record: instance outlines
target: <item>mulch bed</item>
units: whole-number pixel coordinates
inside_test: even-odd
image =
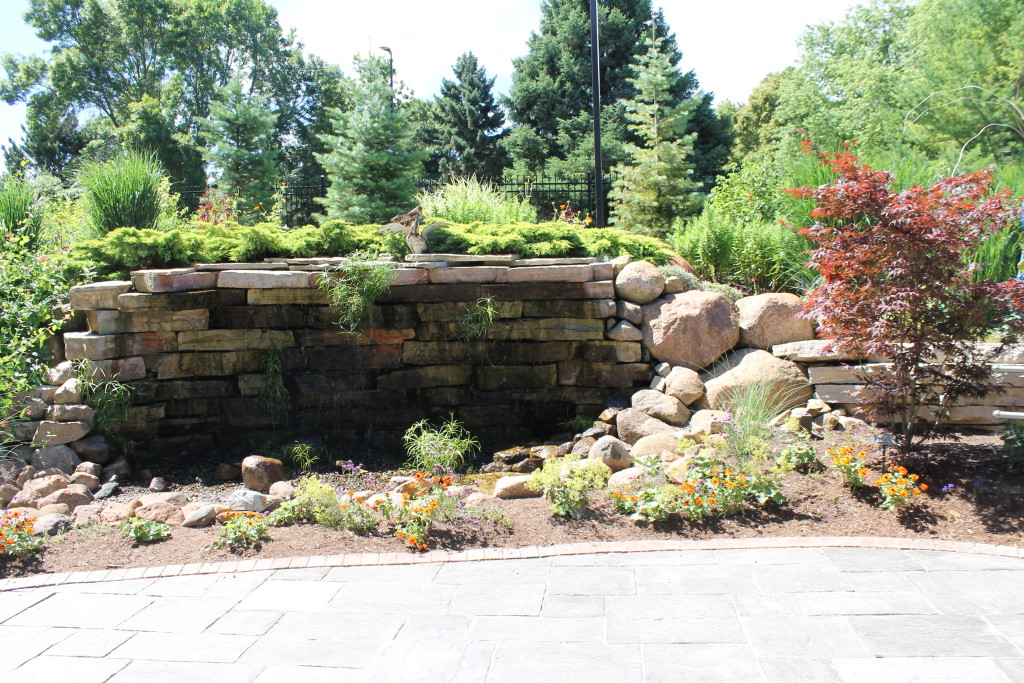
[[[698,522],[683,521],[643,527],[616,513],[604,496],[593,494],[590,507],[578,521],[554,518],[543,499],[496,501],[506,520],[475,515],[435,527],[431,549],[462,550],[481,547],[520,547],[596,541],[821,536],[911,537],[1024,546],[1024,467],[1013,463],[997,435],[964,435],[961,441],[944,440],[930,443],[902,461],[930,487],[909,509],[898,513],[879,509],[877,491],[869,486],[855,494],[843,487],[819,441],[819,458],[827,468],[814,474],[787,474],[785,493],[789,501],[785,506],[750,509],[746,515]],[[0,565],[0,578],[45,572],[64,572],[235,560],[244,557],[271,558],[365,552],[410,552],[381,525],[376,532],[363,536],[313,525],[271,528],[272,539],[242,554],[205,548],[215,539],[216,527],[203,529],[175,528],[169,541],[135,546],[114,529],[106,533],[94,529],[72,530],[49,540],[44,551],[33,560]],[[194,500],[214,499],[218,490],[182,476],[168,477],[172,490],[183,490]],[[871,483],[882,470],[879,457],[869,461]],[[122,498],[145,492],[137,488],[124,491]]]

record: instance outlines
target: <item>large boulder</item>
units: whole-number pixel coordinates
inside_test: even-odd
[[[620,298],[636,304],[646,304],[658,298],[664,290],[665,278],[657,267],[646,261],[638,261],[627,264],[617,275],[614,283],[616,295]]]
[[[616,437],[606,435],[597,440],[588,453],[590,459],[600,460],[614,472],[625,469],[631,466],[630,451],[629,445]]]
[[[616,418],[616,423],[618,438],[631,445],[635,443],[644,436],[661,433],[675,433],[679,429],[641,411],[633,408],[629,408],[619,412]]]
[[[37,470],[56,468],[68,474],[73,473],[77,465],[81,464],[81,458],[70,447],[63,445],[56,445],[38,449],[32,453],[28,460]]]
[[[278,481],[282,481],[287,479],[285,468],[281,461],[273,458],[255,455],[251,455],[245,458],[242,462],[241,472],[246,488],[264,493],[268,493],[271,485]]]
[[[690,412],[681,401],[673,397],[651,389],[637,391],[631,398],[632,407],[653,417],[673,425],[681,426],[686,424],[690,416]]]
[[[806,403],[812,394],[812,389],[803,371],[796,363],[778,358],[765,351],[755,350],[743,355],[739,363],[727,371],[705,383],[706,393],[705,399],[709,408],[722,410],[731,406],[740,392],[747,391],[767,391],[769,400],[777,413]]]
[[[682,293],[668,295],[644,306],[644,321],[641,328],[644,344],[654,358],[678,366],[697,369],[706,367],[735,345],[739,339],[739,329],[735,309],[723,294],[693,290]]]
[[[663,385],[663,390],[665,394],[674,398],[686,405],[690,405],[701,398],[705,392],[704,384],[697,373],[689,368],[675,367],[668,374]]]
[[[770,350],[773,345],[814,339],[813,323],[809,320],[798,317],[802,310],[802,305],[799,297],[790,293],[767,293],[739,299],[736,303],[740,333],[739,346],[745,347]]]
[[[634,444],[630,452],[631,458],[638,459],[650,456],[659,456],[666,451],[675,454],[678,448],[680,441],[680,437],[674,433],[660,433],[643,437]]]

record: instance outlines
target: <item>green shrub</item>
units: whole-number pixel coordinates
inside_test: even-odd
[[[295,497],[285,502],[267,516],[267,522],[273,526],[286,526],[305,522],[321,524],[333,528],[346,529],[359,533],[366,533],[376,526],[377,518],[369,508],[360,501],[350,500],[344,503],[340,502],[333,487],[313,474],[298,481],[295,487]]]
[[[444,185],[435,190],[422,192],[417,195],[416,200],[422,207],[425,215],[457,223],[472,223],[477,221],[487,223],[532,223],[537,221],[537,211],[527,200],[508,195],[496,189],[491,183],[470,178],[454,178]]]
[[[452,416],[439,429],[435,428],[426,420],[415,423],[405,432],[403,439],[409,459],[407,464],[411,468],[432,472],[437,468],[454,469],[464,464],[466,458],[479,448],[479,442]]]
[[[8,234],[25,237],[25,247],[30,250],[35,248],[41,227],[43,214],[38,194],[29,181],[20,177],[8,177],[0,180],[0,244],[5,244],[7,240],[4,236]]]
[[[319,279],[319,286],[328,293],[331,308],[337,313],[339,326],[342,331],[355,332],[364,321],[376,298],[388,290],[395,277],[395,265],[390,262],[378,261],[373,253],[367,252],[354,252],[345,263],[324,273]]]
[[[494,306],[494,298],[479,298],[465,313],[456,320],[460,337],[466,340],[476,340],[484,338],[492,328],[499,312]]]
[[[144,543],[164,541],[170,538],[171,534],[171,528],[168,524],[152,520],[145,520],[134,517],[122,523],[120,528],[125,538],[129,539],[136,543]]]
[[[543,492],[544,497],[551,501],[551,509],[557,515],[579,518],[589,502],[589,494],[603,487],[612,473],[610,468],[598,459],[588,459],[580,460],[578,456],[568,455],[560,458],[551,458],[546,461],[542,469],[533,471],[526,483],[526,487],[531,490]]]
[[[72,361],[75,372],[81,384],[83,402],[92,407],[95,412],[92,428],[95,433],[109,434],[116,430],[117,426],[127,419],[136,391],[132,385],[120,381],[116,377],[106,377],[91,360]]]
[[[155,228],[161,213],[161,181],[165,174],[155,157],[134,152],[128,152],[107,162],[90,162],[84,165],[78,177],[78,182],[83,188],[87,217],[99,234],[105,234],[122,227],[145,229]]]
[[[263,514],[251,512],[236,512],[223,524],[210,548],[219,549],[227,548],[232,551],[236,551],[248,548],[270,538],[267,522]]]

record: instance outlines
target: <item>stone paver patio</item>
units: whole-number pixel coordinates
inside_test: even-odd
[[[335,566],[324,557],[278,563],[310,567],[236,571],[143,571],[133,578],[65,576],[0,582],[0,679],[9,680],[229,682],[240,681],[588,681],[1024,681],[1024,561],[1009,550],[979,549],[989,554],[913,549],[897,539],[873,539],[867,547],[813,546],[815,539],[788,539],[806,547],[760,547],[754,538],[741,547],[651,551],[579,553],[580,548],[540,549],[533,558]],[[592,550],[629,550],[610,545]]]

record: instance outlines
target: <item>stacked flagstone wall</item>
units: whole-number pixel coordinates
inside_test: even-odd
[[[340,332],[326,292],[318,286],[328,259],[291,259],[275,263],[202,265],[186,269],[137,271],[130,281],[88,284],[71,290],[71,308],[85,313],[89,331],[64,334],[67,360],[88,359],[103,373],[131,383],[138,392],[128,420],[119,430],[141,452],[195,452],[196,448],[224,445],[240,447],[290,435],[316,435],[338,444],[392,441],[420,418],[453,414],[478,435],[492,441],[549,432],[577,413],[597,415],[609,393],[649,381],[652,372],[639,340],[619,341],[607,337],[616,315],[612,264],[589,259],[514,259],[510,256],[470,257],[453,255],[400,265],[391,289],[377,300],[364,330],[355,335]],[[47,419],[21,426],[23,432],[34,430],[36,444],[55,445],[85,436],[86,420],[62,419],[51,408]],[[482,340],[467,340],[457,321],[478,299],[492,298],[498,318]],[[266,363],[270,354],[278,354],[290,401],[270,406],[261,396],[267,381]],[[37,391],[43,403],[81,404],[69,367],[60,366],[50,381],[71,384]]]

